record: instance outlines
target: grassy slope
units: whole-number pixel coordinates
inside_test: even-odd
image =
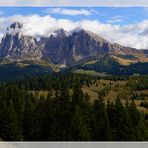
[[[121,93],[125,94],[125,98],[129,99],[130,96],[129,89],[126,85],[126,81],[116,81],[118,82],[107,80],[99,80],[94,84],[90,85],[89,87],[87,86],[83,86],[82,89],[84,93],[88,93],[92,101],[93,101],[98,98],[98,91],[102,90],[103,88],[107,86],[111,83],[111,90],[109,90],[109,91],[104,98],[106,103],[107,103],[108,99],[111,101],[114,101],[116,99],[117,95],[121,94]],[[141,107],[140,106],[140,102],[141,104],[142,100],[135,100],[135,103],[140,111],[143,111],[148,113],[148,109]],[[46,97],[48,93],[48,91],[38,91],[40,92],[36,92],[38,96],[38,97],[42,95]],[[148,102],[148,90],[144,90],[142,91],[137,91],[134,93],[142,93],[147,95],[147,97],[145,97]],[[125,105],[126,100],[127,99],[122,99],[122,101]],[[129,102],[131,101],[130,99]],[[34,93],[35,95],[35,92]]]
[[[112,56],[105,56],[95,61],[94,60],[80,65],[76,66],[77,71],[78,70],[80,69],[81,71],[83,70],[87,72],[88,71],[93,71],[99,73],[103,73],[115,75],[125,75],[142,74],[147,74],[148,72],[148,68],[147,70],[148,64],[148,62],[142,63],[144,62],[141,62],[135,63],[134,60],[126,59],[121,58],[117,57],[116,58]]]

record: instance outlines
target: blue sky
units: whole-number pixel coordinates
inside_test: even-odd
[[[55,18],[60,19],[60,18],[67,19],[75,21],[86,19],[93,20],[98,20],[103,23],[107,23],[123,25],[131,24],[140,22],[144,20],[148,19],[148,7],[62,7],[62,9],[67,9],[72,10],[70,9],[76,10],[80,10],[84,9],[91,12],[91,14],[89,15],[74,15],[74,16],[62,14],[60,13],[49,13],[45,10],[49,9],[60,8],[58,7],[0,7],[0,16],[8,17],[9,16],[21,14],[22,15],[39,14],[40,16],[44,16],[48,14]]]
[[[0,40],[6,32],[6,28],[13,22],[18,21],[24,25],[21,31],[21,34],[36,37],[48,37],[52,34],[58,29],[62,28],[66,30],[68,36],[72,32],[77,30],[82,29],[88,30],[106,39],[111,42],[120,44],[126,46],[133,47],[139,49],[148,49],[148,7],[108,7],[110,6],[102,7],[95,7],[91,6],[87,7],[82,6],[76,7],[72,6],[44,7],[31,7],[9,6],[11,7],[5,6],[0,6]]]

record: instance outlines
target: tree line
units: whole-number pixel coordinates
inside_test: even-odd
[[[125,106],[123,105],[119,97],[116,98],[115,102],[108,101],[107,103],[104,102],[103,97],[104,93],[98,91],[98,97],[93,103],[88,94],[84,94],[81,88],[83,83],[82,78],[75,77],[74,79],[70,79],[69,78],[67,82],[67,77],[54,77],[54,79],[50,79],[50,81],[42,81],[39,79],[37,84],[44,85],[48,88],[48,93],[47,97],[43,96],[38,96],[34,95],[30,86],[37,87],[34,83],[30,84],[26,89],[26,82],[20,82],[5,84],[0,84],[0,138],[5,141],[148,141],[148,130],[145,115],[137,110],[137,108],[133,99],[130,104],[127,99]],[[91,78],[87,77],[88,83],[89,85]],[[39,90],[43,87],[38,86]]]

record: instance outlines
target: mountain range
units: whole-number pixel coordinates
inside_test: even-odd
[[[7,28],[6,32],[1,41],[0,48],[0,69],[8,66],[11,70],[11,65],[16,66],[23,69],[33,65],[39,67],[39,66],[45,69],[50,69],[50,71],[60,71],[64,69],[72,69],[70,70],[76,69],[93,70],[99,72],[103,72],[111,74],[131,74],[135,73],[144,74],[148,73],[145,66],[147,66],[148,62],[148,50],[139,50],[134,48],[126,47],[116,43],[112,43],[105,39],[89,31],[81,29],[74,31],[70,33],[67,32],[62,28],[56,31],[48,37],[43,37],[37,38],[32,36],[22,35],[23,24],[18,22],[14,22]],[[138,70],[137,64],[140,64],[140,68]],[[115,72],[111,72],[114,70]]]

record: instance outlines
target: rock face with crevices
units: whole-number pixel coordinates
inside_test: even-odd
[[[75,31],[70,35],[66,35],[68,34],[65,30],[61,29],[58,30],[53,33],[55,34],[48,36],[50,37],[41,37],[39,41],[38,42],[36,38],[30,36],[26,36],[22,34],[22,30],[23,26],[22,24],[18,22],[13,22],[7,29],[6,33],[2,39],[0,46],[0,58],[3,59],[10,59],[14,61],[17,60],[21,61],[30,60],[43,60],[53,65],[57,65],[62,68],[64,67],[68,67],[81,63],[83,63],[92,59],[93,59],[108,55],[130,55],[138,57],[147,58],[145,52],[135,49],[127,47],[125,47],[119,44],[113,43],[111,43],[103,38],[89,31],[83,30]]]
[[[31,58],[33,57],[37,58],[41,56],[41,52],[37,44],[35,43],[37,42],[35,38],[27,36],[23,36],[21,33],[21,31],[22,27],[24,26],[17,22],[14,23],[9,26],[11,27],[8,27],[6,33],[2,39],[0,47],[0,56],[1,58],[14,59],[14,60],[16,59],[23,60],[27,58]]]

